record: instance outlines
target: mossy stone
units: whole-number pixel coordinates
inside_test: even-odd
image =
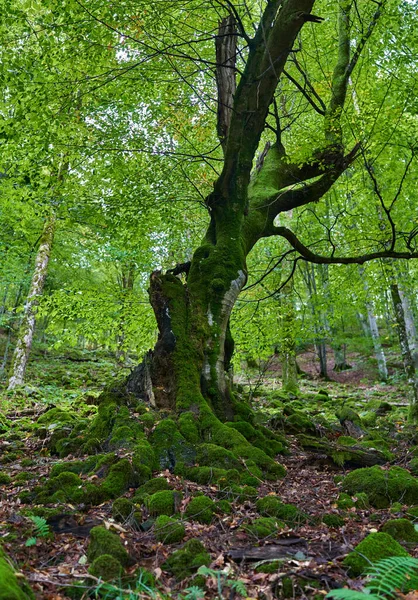
[[[242,466],[237,458],[232,451],[214,444],[205,443],[200,445],[197,451],[196,460],[200,466],[209,466],[216,465],[217,468],[230,469],[235,469],[240,470]]]
[[[0,485],[8,485],[11,481],[11,477],[5,473],[4,472],[0,472]]]
[[[322,521],[325,524],[329,527],[334,528],[339,528],[345,525],[345,521],[343,518],[336,514],[331,513],[323,516]]]
[[[137,477],[130,461],[126,458],[120,460],[110,467],[109,473],[103,482],[100,487],[102,493],[104,497],[109,499],[116,498],[120,496],[131,487],[135,486],[137,482]]]
[[[0,600],[34,600],[35,596],[25,579],[21,576],[17,577],[15,572],[7,556],[0,546]]]
[[[260,499],[256,503],[256,507],[258,511],[262,516],[273,517],[277,516],[277,512],[282,504],[281,500],[278,496],[270,495]]]
[[[176,579],[180,581],[190,576],[197,571],[200,566],[208,566],[211,562],[211,557],[201,542],[195,539],[193,539],[186,543],[183,549],[174,552],[162,565],[164,569],[173,574]]]
[[[127,520],[132,514],[134,510],[134,506],[132,502],[125,498],[118,498],[113,502],[112,507],[112,515],[116,521],[120,521],[123,522]]]
[[[384,532],[372,533],[359,543],[353,551],[347,555],[342,564],[348,568],[350,575],[355,576],[359,576],[374,563],[382,559],[397,556],[409,556],[408,552],[391,536]]]
[[[355,499],[355,504],[356,508],[362,509],[366,509],[369,508],[370,504],[368,495],[364,492],[360,492],[356,494]]]
[[[386,522],[381,529],[381,531],[390,535],[396,540],[400,542],[404,542],[414,544],[418,543],[418,533],[415,528],[411,521],[405,518],[401,518],[399,519],[392,519]]]
[[[174,469],[177,463],[180,462],[190,466],[195,463],[196,453],[194,445],[187,441],[185,437],[180,432],[176,423],[171,419],[163,419],[156,427],[150,437],[150,442],[155,454],[154,465],[156,469]]]
[[[292,504],[280,504],[277,508],[275,516],[280,519],[290,524],[299,524],[307,520],[307,516],[296,506]]]
[[[394,502],[401,500],[408,504],[414,504],[418,503],[418,479],[414,478],[407,470],[399,467],[392,467],[388,470],[384,470],[377,466],[374,467],[357,469],[348,474],[343,481],[343,488],[349,495],[355,495],[361,492],[367,493],[371,505],[379,509],[388,507]]]
[[[286,432],[291,433],[316,433],[316,428],[314,422],[305,414],[299,411],[295,411],[294,413],[287,417],[284,423],[284,427]]]
[[[37,423],[38,424],[49,426],[53,424],[58,423],[62,424],[65,423],[73,423],[75,420],[75,416],[69,412],[59,408],[52,408],[46,412],[38,418]]]
[[[414,457],[408,464],[408,468],[413,475],[417,476],[418,474],[418,457]]]
[[[208,524],[212,521],[215,508],[215,504],[213,500],[203,495],[202,496],[198,496],[192,499],[186,508],[185,515],[186,517],[204,524]]]
[[[163,491],[171,489],[166,479],[162,477],[153,478],[148,481],[139,487],[136,492],[134,498],[134,502],[143,503],[146,496],[151,495],[159,491]]]
[[[337,442],[338,440],[338,444],[346,446],[352,446],[357,444],[359,442],[358,441],[350,436],[339,436]]]
[[[110,555],[118,560],[122,566],[127,566],[130,561],[130,558],[128,553],[124,547],[118,535],[101,526],[96,526],[90,530],[90,540],[87,552],[88,559],[91,563],[100,556],[106,554]]]
[[[219,514],[231,514],[232,512],[232,508],[231,503],[227,500],[220,500],[215,503],[215,512]]]
[[[359,426],[361,425],[361,419],[359,415],[351,408],[347,406],[345,406],[336,412],[336,416],[342,424],[345,421],[349,421]]]
[[[409,508],[408,508],[406,512],[406,515],[407,517],[412,519],[413,520],[418,520],[418,506],[413,506]]]
[[[155,520],[154,533],[157,540],[166,544],[173,544],[181,542],[185,535],[185,527],[181,522],[166,515],[161,515]]]
[[[119,578],[123,572],[123,568],[121,564],[118,559],[113,556],[109,554],[102,554],[95,559],[92,563],[88,570],[90,574],[105,581],[112,581]]]
[[[391,505],[390,510],[391,513],[397,513],[401,512],[403,507],[401,503],[400,502],[396,502]]]
[[[252,522],[248,525],[243,526],[242,529],[258,539],[263,539],[272,536],[277,532],[279,525],[278,521],[273,517],[259,517]]]
[[[347,510],[354,507],[356,505],[351,497],[351,496],[345,493],[341,493],[338,498],[337,503],[338,508],[342,509],[343,510]]]
[[[172,516],[176,511],[176,504],[181,501],[182,493],[171,490],[164,490],[155,493],[146,499],[146,505],[151,515],[156,516],[163,515]]]

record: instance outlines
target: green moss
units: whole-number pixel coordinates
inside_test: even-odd
[[[215,503],[215,512],[219,514],[231,514],[232,512],[232,508],[230,502],[227,500],[220,500]]]
[[[404,542],[416,544],[418,541],[418,533],[415,528],[411,521],[405,518],[399,519],[393,519],[386,522],[382,527],[381,531],[390,535],[396,540],[400,542]]]
[[[183,468],[181,473],[185,478],[200,484],[209,484],[222,483],[222,481],[236,482],[240,482],[240,473],[235,469],[221,469],[213,467],[205,466],[203,467],[195,467]],[[180,474],[176,469],[176,474]]]
[[[390,508],[390,512],[393,513],[398,513],[402,511],[402,504],[399,502],[394,502]]]
[[[184,548],[173,553],[162,565],[164,569],[173,574],[176,579],[180,581],[190,576],[197,571],[200,566],[209,566],[211,559],[209,554],[201,542],[195,539],[193,539],[185,544]]]
[[[178,427],[181,434],[189,443],[193,444],[197,444],[199,441],[199,433],[196,421],[196,417],[190,410],[181,414],[178,420]]]
[[[303,413],[299,411],[295,411],[294,413],[287,417],[284,423],[284,427],[286,432],[291,433],[316,433],[316,428],[314,423],[308,416]]]
[[[137,478],[133,468],[129,460],[125,458],[120,460],[115,464],[111,466],[107,476],[100,487],[103,497],[108,499],[115,498],[120,496],[131,487],[135,486],[137,482]]]
[[[102,579],[104,581],[111,581],[119,578],[123,574],[123,569],[121,564],[118,559],[113,556],[109,554],[102,554],[95,559],[92,563],[88,570],[89,573],[95,577]]]
[[[376,425],[377,420],[377,416],[375,412],[374,411],[370,411],[361,417],[361,424],[368,428],[373,427]]]
[[[368,495],[371,505],[377,508],[386,508],[390,506],[392,502],[402,501],[408,504],[413,504],[418,503],[418,480],[411,476],[409,472],[399,467],[393,467],[388,470],[384,470],[377,466],[368,468],[358,469],[348,474],[343,481],[343,489],[351,495],[356,495],[360,492],[364,492]]]
[[[154,533],[157,540],[166,544],[173,544],[181,542],[185,535],[185,527],[181,522],[166,515],[161,515],[155,520]]]
[[[109,442],[109,448],[114,449],[118,449],[123,447],[126,448],[132,447],[132,441],[136,438],[135,434],[129,426],[125,425],[113,429],[111,438]]]
[[[52,408],[39,417],[37,421],[37,424],[48,426],[58,423],[60,424],[67,423],[73,423],[75,420],[75,416],[69,412],[58,408]]]
[[[338,438],[338,444],[346,446],[352,446],[357,444],[358,442],[357,440],[349,436],[341,436],[339,437]]]
[[[96,526],[90,530],[90,540],[87,552],[87,557],[90,562],[105,554],[110,555],[118,560],[122,566],[127,566],[130,561],[128,553],[124,547],[118,535],[108,530],[101,526]]]
[[[273,560],[275,561],[271,561],[263,562],[263,563],[256,566],[255,571],[257,573],[266,573],[270,574],[277,573],[282,566],[284,561],[280,560]]]
[[[258,539],[262,539],[268,537],[273,536],[278,530],[279,525],[284,525],[278,523],[274,517],[261,517],[254,520],[251,524],[243,526],[242,529],[251,535]]]
[[[204,466],[210,466],[215,465],[219,468],[227,469],[241,469],[242,467],[239,461],[233,453],[233,452],[222,447],[214,444],[205,443],[200,445],[197,451],[196,459],[199,465]]]
[[[33,600],[35,597],[25,579],[21,576],[17,577],[15,572],[8,558],[0,546],[0,600]]]
[[[132,502],[125,498],[118,498],[113,502],[112,507],[112,515],[116,521],[120,521],[123,522],[127,520],[132,514],[134,510],[134,506]]]
[[[192,499],[186,508],[185,515],[186,517],[199,522],[207,524],[211,523],[213,517],[213,513],[215,509],[215,504],[213,500],[207,497],[202,495],[203,496],[198,496]]]
[[[340,410],[336,412],[336,416],[342,424],[345,421],[350,421],[355,424],[359,426],[361,425],[361,420],[359,416],[354,410],[347,406],[343,406]]]
[[[276,517],[290,524],[299,524],[307,520],[307,516],[296,506],[292,504],[281,504],[276,511]]]
[[[360,492],[356,494],[355,499],[355,506],[360,509],[365,509],[369,508],[370,504],[368,496],[365,492]]]
[[[258,511],[261,515],[269,517],[270,516],[274,517],[277,516],[277,512],[282,503],[279,497],[271,495],[260,499],[256,502],[256,507]]]
[[[354,507],[355,503],[349,495],[345,493],[341,493],[338,498],[337,503],[338,508],[339,508],[343,510],[347,510]]]
[[[161,477],[151,479],[139,487],[136,492],[134,498],[134,502],[143,503],[146,497],[155,493],[159,491],[169,490],[170,487],[166,479]]]
[[[323,515],[322,522],[325,524],[329,527],[334,528],[339,528],[343,526],[344,526],[345,522],[343,518],[336,514],[331,514]]]
[[[415,458],[414,458],[408,463],[408,467],[411,473],[416,476],[418,475],[418,457]]]
[[[20,472],[15,478],[15,483],[23,483],[32,479],[34,475],[30,473],[26,472]]]
[[[147,499],[146,504],[150,514],[155,516],[162,515],[172,516],[176,511],[176,505],[181,501],[182,493],[171,490],[164,490],[155,493],[148,498]]]
[[[75,473],[67,472],[62,472],[58,476],[49,479],[43,488],[41,487],[35,488],[36,495],[38,503],[61,502],[72,502],[77,503],[83,501],[83,497],[82,480]]]
[[[350,575],[355,576],[359,576],[372,564],[384,558],[388,558],[394,556],[408,556],[408,554],[396,540],[386,533],[372,533],[359,543],[356,547],[343,561],[343,565],[348,568]]]
[[[21,462],[21,466],[25,468],[30,467],[36,465],[36,461],[28,458],[29,459],[22,459]]]
[[[0,473],[0,485],[8,485],[11,481],[11,477],[5,473],[1,472]]]
[[[194,465],[196,454],[194,446],[188,442],[178,429],[176,423],[171,419],[165,419],[158,424],[150,437],[150,442],[154,451],[155,455],[154,465],[156,469],[173,469],[179,461],[187,465]]]

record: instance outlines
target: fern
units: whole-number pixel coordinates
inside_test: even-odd
[[[36,537],[31,537],[26,540],[25,545],[26,547],[30,547],[36,545],[37,539]]]
[[[390,557],[379,561],[368,569],[368,575],[371,579],[366,585],[363,592],[354,590],[344,589],[333,590],[327,594],[326,598],[338,600],[390,600],[399,596],[399,591],[405,591],[417,588],[418,580],[418,559],[411,557]]]
[[[42,517],[32,515],[28,517],[34,524],[34,532],[35,536],[40,537],[46,537],[48,536],[50,532],[50,528],[45,519]]]

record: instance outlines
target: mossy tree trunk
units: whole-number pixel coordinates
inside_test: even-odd
[[[276,226],[275,219],[279,214],[320,200],[356,157],[357,146],[345,155],[340,120],[345,101],[348,81],[367,39],[363,40],[360,52],[350,53],[350,1],[340,0],[338,25],[339,37],[337,62],[332,80],[330,103],[322,112],[324,128],[323,146],[314,150],[305,164],[291,158],[283,147],[279,118],[276,124],[276,140],[267,146],[253,173],[252,168],[271,105],[275,98],[277,87],[296,37],[306,22],[319,23],[323,20],[311,14],[315,0],[287,0],[267,3],[258,28],[252,40],[246,39],[248,53],[245,67],[236,84],[235,59],[240,50],[235,42],[246,35],[231,14],[221,21],[216,43],[218,100],[218,134],[224,154],[223,168],[211,194],[205,200],[209,218],[209,225],[204,239],[193,255],[191,262],[166,273],[154,272],[151,277],[150,298],[158,322],[159,337],[155,348],[132,374],[127,383],[128,391],[147,398],[154,405],[179,411],[198,411],[204,400],[221,420],[231,419],[235,410],[228,373],[233,344],[229,329],[229,319],[235,302],[247,279],[246,257],[260,239],[271,236],[284,236],[297,251],[301,246],[288,228]]]

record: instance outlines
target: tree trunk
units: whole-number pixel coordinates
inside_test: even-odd
[[[25,306],[22,321],[20,326],[13,357],[11,372],[8,384],[8,389],[11,390],[24,383],[25,373],[30,352],[36,323],[36,315],[40,298],[43,292],[55,231],[55,216],[52,216],[45,221],[42,237],[40,241],[38,252],[35,261],[35,265],[30,287]]]
[[[319,359],[320,370],[319,374],[321,378],[328,379],[326,342],[323,322],[321,313],[316,309],[317,295],[315,272],[314,265],[310,265],[306,263],[305,278],[310,300],[310,306],[312,315],[315,334],[315,340],[314,344],[316,353]]]
[[[132,261],[122,266],[121,277],[120,276],[121,298],[122,306],[121,306],[119,327],[116,339],[116,350],[115,354],[118,361],[122,364],[126,359],[126,349],[125,345],[126,339],[126,326],[131,312],[130,301],[132,298],[132,294],[134,285],[136,268],[136,264]]]
[[[401,286],[398,285],[399,294],[401,299],[405,320],[405,326],[408,340],[408,344],[412,357],[416,371],[418,368],[418,354],[417,333],[415,325],[414,317],[409,297],[408,296]]]
[[[374,350],[376,361],[377,359],[378,370],[381,381],[386,381],[388,377],[388,374],[385,355],[381,343],[375,312],[373,301],[371,299],[367,280],[364,267],[360,267],[359,270],[360,277],[362,280],[366,298],[366,306],[369,328],[372,339]]]
[[[397,283],[392,283],[390,287],[399,339],[404,365],[404,367],[411,393],[409,416],[410,420],[414,422],[418,422],[418,380],[413,358],[409,346],[403,306],[401,297]]]

